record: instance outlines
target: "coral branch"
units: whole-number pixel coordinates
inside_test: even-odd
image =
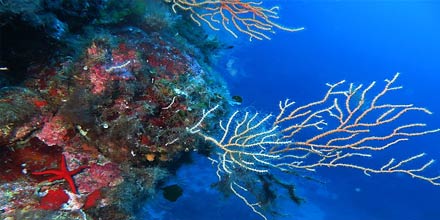
[[[385,80],[386,84],[382,90],[372,97],[368,105],[367,95],[371,92],[376,83],[372,83],[362,91],[362,85],[355,87],[351,83],[347,91],[335,91],[335,87],[340,87],[343,82],[327,85],[330,87],[322,100],[294,108],[288,116],[283,116],[292,103],[280,104],[280,115],[275,119],[274,126],[288,127],[281,131],[286,134],[283,138],[290,138],[307,128],[312,127],[322,130],[317,124],[326,125],[332,125],[323,131],[303,141],[296,141],[291,145],[272,148],[271,153],[277,155],[282,155],[281,159],[293,158],[291,154],[296,154],[300,148],[308,153],[308,159],[299,162],[295,160],[290,163],[277,164],[277,166],[290,168],[312,170],[318,167],[346,167],[359,169],[367,173],[405,173],[415,178],[426,180],[435,185],[440,185],[439,177],[427,178],[415,173],[423,171],[433,162],[430,162],[420,170],[406,169],[398,169],[402,165],[414,160],[420,159],[423,155],[412,157],[388,169],[375,169],[342,162],[353,157],[372,157],[374,152],[382,151],[403,141],[407,141],[409,137],[426,135],[432,133],[440,132],[440,129],[423,130],[426,124],[416,122],[399,125],[399,118],[411,112],[421,112],[425,114],[432,114],[428,109],[420,107],[415,107],[411,104],[378,104],[381,98],[391,91],[401,89],[402,87],[393,85],[399,76],[398,72],[391,80]],[[333,104],[329,106],[324,105],[333,97]],[[386,129],[392,130],[388,133],[378,132]],[[329,117],[324,121],[324,113],[328,113]],[[340,101],[337,96],[346,97]]]
[[[400,73],[396,73],[392,79],[386,80],[383,89],[375,89],[376,82],[372,82],[364,90],[362,85],[349,84],[347,90],[341,89],[345,81],[326,85],[329,87],[322,99],[300,106],[294,107],[295,103],[287,99],[279,104],[280,113],[276,116],[269,115],[261,117],[258,113],[252,114],[248,112],[241,113],[237,111],[232,114],[225,124],[220,121],[221,137],[211,136],[199,129],[201,121],[217,108],[204,112],[202,120],[189,130],[192,134],[198,134],[206,140],[216,146],[217,159],[211,160],[218,163],[217,172],[219,179],[225,178],[229,181],[232,192],[242,199],[256,214],[266,218],[258,208],[258,203],[250,203],[248,198],[238,191],[236,187],[244,191],[248,191],[241,186],[245,186],[248,180],[243,177],[243,172],[251,172],[259,175],[268,174],[277,169],[291,173],[302,171],[314,171],[320,167],[343,167],[361,170],[365,175],[399,173],[423,180],[435,185],[440,185],[440,176],[430,176],[425,173],[426,169],[433,164],[434,160],[422,161],[426,153],[421,153],[401,160],[391,159],[386,163],[378,167],[366,166],[362,159],[371,158],[380,152],[407,140],[411,137],[439,133],[440,129],[426,129],[426,124],[418,122],[409,122],[401,120],[405,115],[418,113],[432,114],[428,109],[421,107],[416,107],[412,104],[380,104],[383,97],[392,91],[402,89],[402,86],[394,86]],[[310,128],[319,132],[307,138]],[[304,140],[296,140],[297,136]]]
[[[176,14],[178,9],[190,12],[191,19],[199,25],[205,23],[213,30],[220,30],[217,26],[221,26],[232,35],[237,38],[238,36],[235,31],[243,33],[249,36],[251,41],[254,38],[259,40],[271,38],[266,33],[275,33],[275,29],[277,29],[292,32],[303,30],[305,28],[291,28],[285,27],[272,20],[278,19],[278,7],[266,8],[262,6],[262,2],[255,2],[247,0],[172,0],[172,9]]]

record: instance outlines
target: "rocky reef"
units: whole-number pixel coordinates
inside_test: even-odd
[[[203,122],[205,127],[214,126],[212,122],[228,111],[231,100],[225,83],[209,66],[217,53],[229,47],[208,36],[184,15],[178,16],[171,12],[169,6],[158,0],[104,1],[2,0],[0,6],[1,51],[0,64],[2,68],[0,79],[0,162],[0,214],[2,219],[133,219],[140,201],[152,196],[168,176],[184,162],[190,152],[209,153],[209,148],[186,130],[199,121],[204,110],[220,104],[219,110]]]

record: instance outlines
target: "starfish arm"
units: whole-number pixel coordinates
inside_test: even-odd
[[[58,175],[56,176],[63,175],[61,174],[63,173],[58,170],[46,170],[44,171],[36,172],[32,172],[33,175],[48,175],[46,174],[54,175]]]
[[[60,167],[61,171],[66,172],[68,172],[67,164],[66,163],[65,156],[63,155],[62,154]]]
[[[90,166],[84,165],[85,166],[81,166],[76,169],[72,171],[69,171],[69,174],[72,176],[80,172],[84,169],[90,168]]]
[[[62,176],[56,176],[49,178],[48,181],[51,182],[58,180],[64,179],[64,177]]]
[[[76,194],[78,194],[75,184],[72,177],[70,176],[66,176],[64,177],[68,183],[70,187],[72,192]]]

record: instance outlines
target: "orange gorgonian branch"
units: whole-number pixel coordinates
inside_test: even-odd
[[[372,158],[380,152],[406,141],[411,137],[439,133],[440,129],[427,129],[425,124],[418,121],[414,114],[432,114],[428,109],[410,104],[392,104],[384,100],[385,96],[394,91],[402,89],[402,86],[394,86],[399,75],[397,72],[392,79],[385,80],[385,86],[376,89],[376,81],[367,86],[350,84],[344,88],[345,80],[332,84],[327,84],[328,89],[321,99],[297,107],[294,102],[287,100],[279,103],[279,112],[276,116],[271,115],[261,116],[257,113],[252,113],[235,111],[226,122],[219,122],[220,136],[209,135],[200,129],[200,124],[216,107],[204,113],[199,123],[187,130],[192,133],[197,134],[216,147],[217,158],[210,159],[217,164],[217,174],[220,179],[229,179],[229,187],[234,194],[240,198],[257,214],[266,219],[258,201],[254,203],[250,202],[248,184],[249,179],[243,178],[243,173],[253,173],[259,175],[270,173],[276,169],[287,172],[314,171],[320,167],[342,167],[360,170],[366,175],[400,173],[440,186],[440,175],[430,175],[425,170],[434,163],[433,159],[423,160],[425,153],[416,154],[400,159],[391,158],[386,162],[378,161],[379,165],[374,166],[370,163],[366,163],[365,159]]]
[[[235,37],[239,37],[236,32],[240,32],[249,36],[251,41],[254,38],[259,40],[271,38],[266,33],[275,33],[276,29],[292,32],[303,30],[305,28],[288,28],[273,21],[279,18],[278,13],[279,7],[275,6],[271,8],[262,7],[262,2],[256,2],[245,0],[165,0],[172,3],[172,8],[175,13],[177,13],[177,8],[189,12],[191,19],[199,25],[206,23],[212,30],[218,30],[222,27]]]

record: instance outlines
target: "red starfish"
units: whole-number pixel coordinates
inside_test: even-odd
[[[73,193],[79,194],[78,193],[72,177],[73,176],[80,172],[84,169],[89,168],[89,166],[81,166],[76,169],[72,171],[69,171],[67,167],[64,155],[62,155],[61,160],[60,169],[58,170],[53,170],[55,169],[38,172],[34,172],[31,174],[36,175],[44,175],[49,174],[56,175],[47,180],[50,182],[54,182],[52,181],[58,180],[65,179],[68,183]]]

